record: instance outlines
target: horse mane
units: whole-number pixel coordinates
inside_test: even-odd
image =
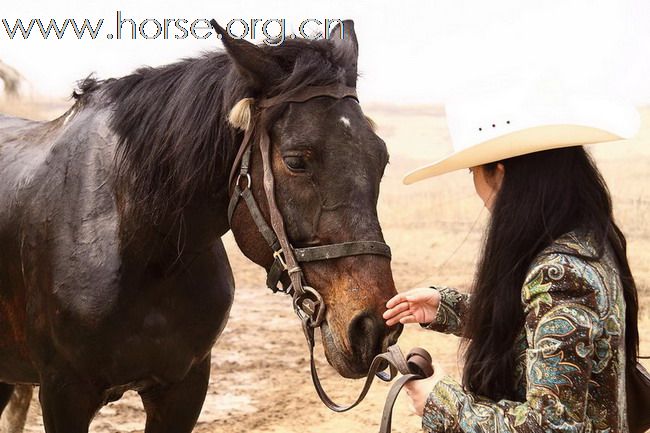
[[[136,207],[156,217],[181,211],[197,198],[203,199],[227,188],[227,176],[243,135],[227,121],[231,110],[242,98],[263,96],[252,92],[230,57],[223,50],[160,67],[145,67],[121,78],[102,81],[89,77],[81,82],[73,96],[81,106],[96,92],[112,108],[110,127],[119,136],[116,160],[116,188],[125,193]],[[337,55],[330,40],[294,39],[277,46],[261,46],[280,66],[286,75],[265,87],[264,96],[274,96],[302,86],[335,84],[345,80],[345,63],[350,60]]]

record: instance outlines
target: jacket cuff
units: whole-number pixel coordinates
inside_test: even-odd
[[[431,286],[431,288],[436,289],[440,295],[440,304],[436,313],[436,316],[431,323],[419,324],[424,328],[440,332],[451,333],[459,332],[461,326],[460,309],[460,305],[463,295],[452,288]]]

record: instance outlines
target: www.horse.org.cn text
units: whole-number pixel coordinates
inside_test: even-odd
[[[138,18],[126,16],[118,9],[113,23],[106,19],[70,18],[59,19],[49,18],[1,18],[0,39],[25,40],[32,38],[47,39],[57,39],[70,38],[94,40],[102,37],[109,40],[206,39],[213,37],[221,38],[212,28],[208,19],[202,18],[193,19],[181,18]],[[289,39],[300,37],[310,39],[329,38],[330,30],[338,24],[344,26],[343,21],[337,18],[308,18],[295,23],[288,23],[285,18],[235,18],[228,21],[224,27],[232,38],[255,40],[259,39],[267,45],[278,45]]]

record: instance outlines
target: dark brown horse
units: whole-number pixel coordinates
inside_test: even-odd
[[[101,81],[86,79],[75,94],[76,103],[64,116],[47,123],[0,116],[0,382],[38,384],[47,433],[83,433],[99,407],[131,388],[140,392],[147,415],[146,432],[191,432],[206,394],[210,367],[210,351],[227,322],[234,289],[232,273],[220,237],[231,229],[243,254],[268,270],[275,260],[246,207],[240,203],[228,222],[229,174],[244,135],[227,122],[230,111],[243,98],[270,98],[312,86],[356,86],[358,46],[351,21],[346,21],[325,40],[290,40],[278,46],[258,46],[222,35],[226,50],[155,69],[145,68],[120,79]],[[266,112],[276,199],[290,241],[296,248],[352,241],[383,241],[376,211],[380,180],[389,157],[384,142],[374,133],[355,98],[319,96],[299,103],[279,103]],[[321,329],[328,360],[342,376],[356,378],[365,374],[373,357],[397,339],[399,328],[387,329],[380,318],[386,301],[395,293],[388,257],[366,254],[304,264],[304,279],[317,290],[327,306]],[[250,171],[252,192],[265,219],[269,219],[269,206],[263,190],[261,153],[253,150]],[[302,333],[296,324],[296,344],[301,344]],[[250,317],[252,321],[263,322],[265,317]]]

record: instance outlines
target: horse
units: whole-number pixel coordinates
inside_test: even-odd
[[[377,214],[379,185],[389,158],[385,142],[377,135],[356,99],[358,45],[353,22],[346,19],[320,40],[293,38],[281,44],[259,45],[232,37],[219,26],[215,26],[225,49],[157,68],[141,68],[122,78],[101,80],[89,76],[75,89],[73,106],[59,118],[44,122],[1,116],[0,123],[0,381],[3,396],[16,384],[38,384],[46,433],[85,433],[99,408],[130,390],[139,392],[146,414],[145,433],[192,432],[206,395],[211,362],[211,349],[226,325],[235,290],[232,272],[220,237],[231,230],[242,254],[268,271],[272,289],[290,292],[304,326],[320,327],[327,360],[342,377],[358,378],[366,374],[374,357],[396,341],[402,327],[387,327],[381,317],[387,300],[396,293],[388,254],[369,251],[384,242]],[[311,260],[299,263],[295,256],[311,253]],[[343,93],[313,90],[347,88]],[[267,243],[270,234],[279,242]]]

